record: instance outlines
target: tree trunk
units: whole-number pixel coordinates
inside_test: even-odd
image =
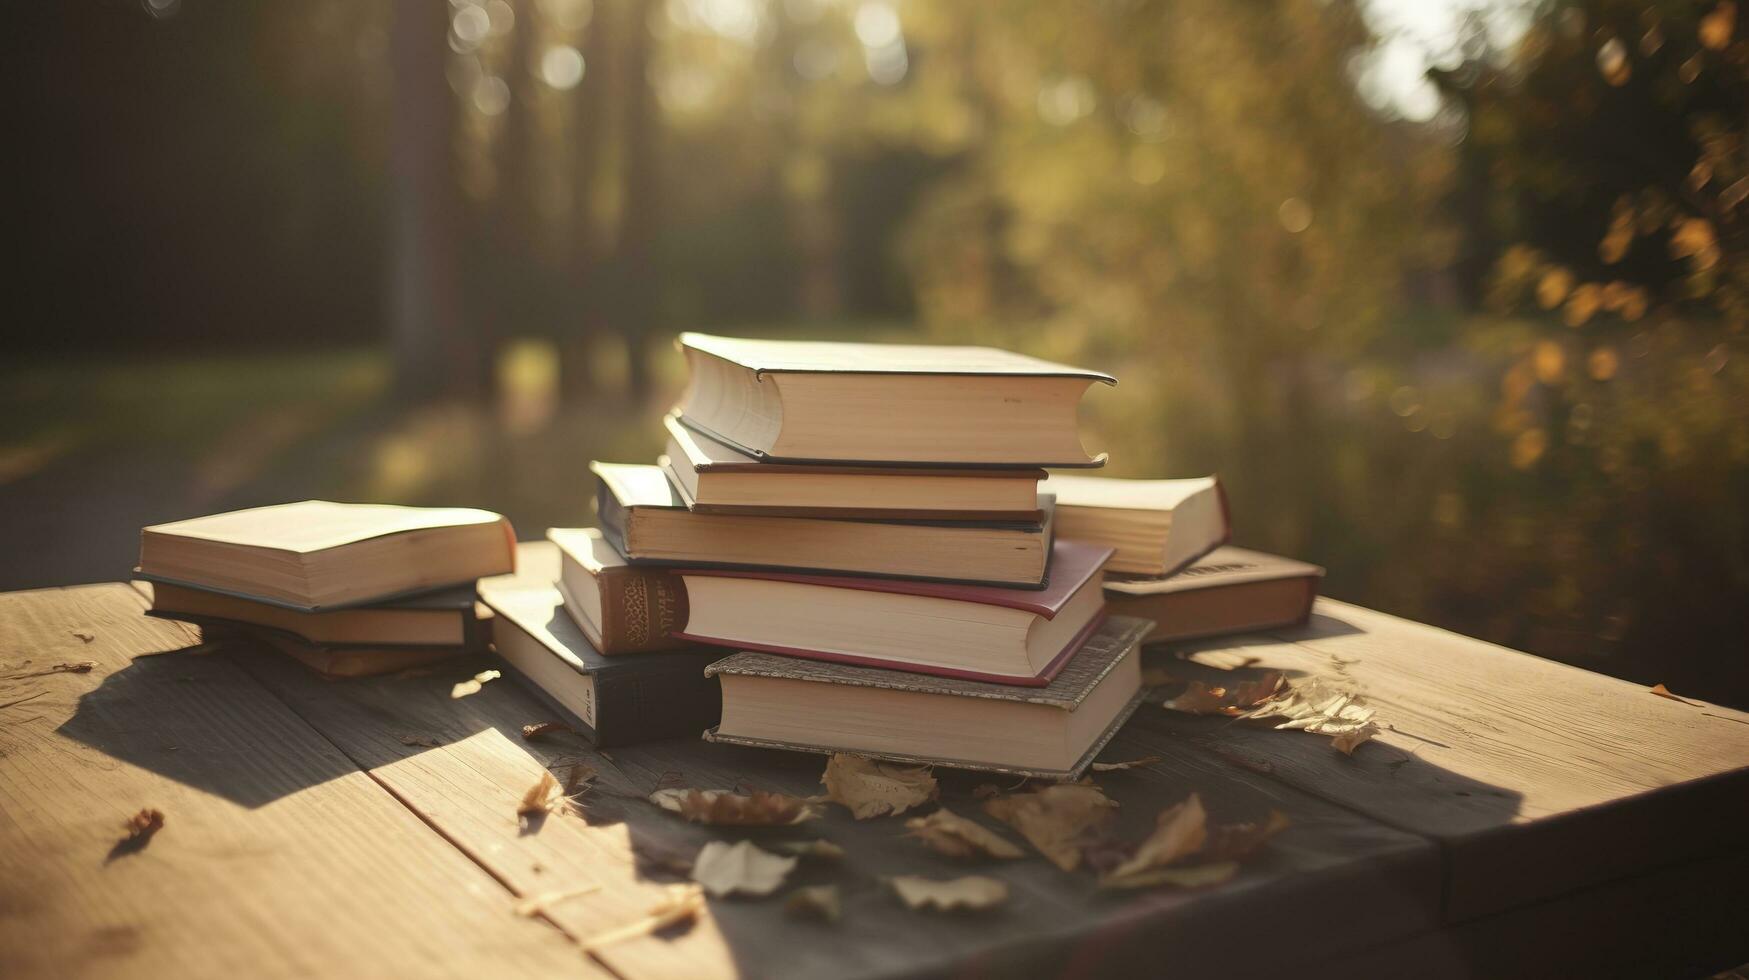
[[[396,0],[391,41],[392,84],[391,145],[393,183],[390,270],[391,341],[397,390],[403,398],[418,400],[474,393],[476,351],[472,349],[464,323],[458,279],[458,214],[452,152],[454,102],[444,76],[447,48],[448,6],[423,0]]]
[[[659,120],[650,69],[652,34],[650,21],[655,5],[651,0],[631,0],[627,7],[624,83],[626,98],[624,119],[625,163],[623,169],[623,201],[616,267],[620,296],[618,326],[625,343],[628,360],[628,383],[633,397],[643,398],[651,388],[648,341],[654,332],[657,313],[655,251],[658,232],[658,164],[657,140]]]
[[[611,18],[612,5],[606,0],[597,0],[585,30],[584,51],[585,75],[577,90],[573,215],[570,243],[573,290],[573,315],[560,326],[561,382],[565,398],[574,401],[588,396],[592,376],[589,366],[590,344],[606,319],[606,277],[600,275],[597,218],[595,211],[596,192],[609,126],[610,65],[613,30]]]

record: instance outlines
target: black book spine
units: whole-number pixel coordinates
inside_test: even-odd
[[[629,665],[597,672],[597,719],[596,744],[603,747],[682,737],[696,738],[720,721],[721,701],[719,680],[704,675],[705,657],[696,662],[648,670]]]

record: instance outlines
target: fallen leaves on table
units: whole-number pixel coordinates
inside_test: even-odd
[[[430,736],[409,734],[403,734],[399,739],[403,745],[417,747],[438,748],[442,745]]]
[[[579,762],[571,765],[563,782],[563,792],[566,797],[574,797],[590,789],[599,774],[596,768],[586,763]]]
[[[842,906],[838,887],[834,885],[822,885],[795,889],[786,898],[785,909],[790,915],[801,918],[810,918],[829,923],[836,923],[841,920]]]
[[[831,862],[841,861],[846,853],[843,847],[830,841],[822,839],[812,839],[797,841],[774,841],[766,845],[779,852],[800,858]]]
[[[1287,689],[1283,695],[1239,716],[1251,720],[1283,720],[1273,726],[1279,730],[1301,730],[1333,737],[1335,746],[1346,754],[1378,732],[1380,728],[1373,719],[1377,711],[1365,704],[1364,699],[1354,691],[1336,689],[1320,680],[1315,679]]]
[[[724,826],[781,826],[798,824],[819,816],[819,808],[807,799],[787,795],[756,790],[744,795],[725,790],[705,790],[686,788],[657,789],[648,799],[663,809],[679,814],[690,822]]]
[[[479,692],[484,684],[502,676],[499,671],[489,669],[475,674],[471,679],[457,683],[452,688],[450,696],[453,699],[459,699]]]
[[[1239,867],[1238,862],[1224,861],[1196,865],[1155,868],[1134,874],[1117,882],[1101,882],[1103,887],[1124,888],[1144,888],[1168,884],[1184,888],[1207,887],[1225,882],[1235,876]]]
[[[530,816],[552,812],[565,804],[565,796],[560,784],[550,771],[543,770],[540,780],[524,794],[516,811],[519,816]]]
[[[148,841],[163,827],[165,820],[164,814],[156,808],[143,808],[125,822],[124,829],[127,833],[127,839],[142,846]]]
[[[1133,887],[1129,880],[1177,862],[1201,849],[1207,838],[1207,814],[1198,795],[1193,792],[1186,800],[1161,812],[1158,817],[1155,830],[1142,842],[1128,860],[1100,877],[1101,887]]]
[[[95,634],[87,629],[76,629],[69,631],[71,635],[85,643],[92,643],[95,639]]]
[[[942,808],[927,816],[908,819],[906,825],[910,834],[938,853],[955,858],[990,857],[1005,859],[1021,858],[1024,853],[1018,846],[974,821]]]
[[[750,841],[743,840],[734,844],[713,840],[706,844],[695,859],[691,874],[692,879],[712,895],[719,897],[737,893],[759,896],[769,895],[781,886],[798,862],[798,858],[776,855],[760,849]]]
[[[539,723],[521,726],[521,737],[526,741],[532,741],[546,736],[550,734],[568,733],[574,730],[567,724],[560,721],[548,721]]]
[[[1080,783],[1047,785],[1031,791],[992,799],[984,804],[985,813],[1012,827],[1062,870],[1072,871],[1081,864],[1083,843],[1112,820],[1118,804],[1106,797],[1097,786],[1084,782]]]
[[[928,768],[898,765],[851,754],[838,753],[831,756],[821,780],[827,789],[827,798],[848,808],[857,820],[897,814],[935,799],[938,794],[938,785]]]
[[[514,904],[513,909],[515,914],[526,917],[533,917],[544,913],[554,906],[570,899],[600,891],[602,886],[597,883],[572,889],[542,893],[527,897]]]
[[[1260,822],[1247,822],[1210,826],[1203,850],[1204,855],[1213,861],[1238,861],[1250,856],[1277,834],[1286,829],[1290,824],[1288,817],[1280,810],[1272,810],[1266,819]]]
[[[1227,881],[1237,873],[1239,862],[1257,852],[1272,838],[1290,825],[1287,816],[1274,810],[1262,821],[1212,825],[1199,795],[1192,793],[1186,800],[1159,813],[1154,831],[1120,861],[1114,859],[1123,853],[1115,842],[1104,841],[1104,852],[1089,851],[1089,862],[1104,869],[1098,880],[1101,888],[1143,888],[1167,884],[1183,887],[1205,887]]]
[[[1162,761],[1162,756],[1149,756],[1127,761],[1106,763],[1098,762],[1092,763],[1090,767],[1092,771],[1104,772],[1113,771],[1122,771],[1145,766]]]
[[[987,909],[1005,902],[1009,893],[1007,884],[1001,880],[982,876],[970,876],[947,880],[932,879],[916,876],[895,876],[889,880],[891,886],[906,906],[912,909],[932,908],[944,911]]]
[[[654,933],[666,928],[695,919],[707,907],[703,891],[697,884],[681,884],[670,886],[663,900],[650,908],[643,917],[626,924],[597,934],[584,940],[582,946],[586,952],[597,950],[609,945]]]
[[[1232,685],[1210,685],[1198,680],[1191,680],[1181,694],[1163,703],[1168,709],[1190,714],[1238,716],[1247,710],[1277,697],[1284,685],[1284,676],[1279,671],[1268,671],[1254,679],[1241,681]]]

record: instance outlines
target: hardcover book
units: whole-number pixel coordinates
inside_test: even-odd
[[[895,760],[960,768],[996,770],[1040,778],[1077,779],[1141,701],[1138,643],[1152,624],[1123,617],[1108,617],[1053,682],[1042,688],[1016,687],[754,653],[740,653],[711,665],[710,672],[722,680],[722,723],[705,738],[729,743],[823,753],[848,752]]]
[[[1054,495],[1057,503],[1057,532],[1066,539],[1081,540],[1112,547],[1116,552],[1106,569],[1111,573],[1158,577],[1173,574],[1230,539],[1231,531],[1224,491],[1216,477],[1174,480],[1133,480],[1058,474],[1047,480],[1040,490]]]
[[[674,415],[663,419],[669,435],[665,454],[659,462],[691,511],[706,513],[804,517],[945,520],[1042,520],[1038,497],[1038,484],[1047,474],[1041,469],[974,468],[969,469],[869,467],[818,464],[792,465],[760,461],[682,425]]]
[[[507,519],[485,510],[340,503],[312,500],[250,509],[147,527],[141,530],[139,574],[148,580],[207,589],[303,611],[318,611],[372,603],[506,573],[514,568],[514,533]]]
[[[556,548],[547,541],[519,546],[520,559],[529,571],[480,581],[480,598],[494,611],[494,648],[515,675],[577,731],[601,747],[676,737],[693,737],[717,721],[720,706],[717,682],[703,671],[721,652],[701,649],[646,653],[631,657],[608,658],[597,651],[563,608],[562,597],[555,583],[559,562]]]
[[[988,586],[961,586],[875,578],[716,570],[677,570],[688,611],[682,637],[719,646],[1003,684],[1043,687],[1056,677],[1104,616],[1101,569],[1111,550],[1079,543],[1057,542],[1052,551],[1050,585],[1040,592]]]
[[[844,520],[707,514],[692,512],[658,466],[594,462],[590,467],[598,478],[598,514],[603,535],[632,563],[816,571],[1037,588],[1045,584],[1052,530],[1050,501],[1045,501],[1046,519],[1038,522],[943,522]]]
[[[559,550],[561,564],[559,585],[567,610],[597,650],[607,656],[683,648],[691,645],[676,636],[684,631],[688,616],[687,592],[681,580],[665,568],[630,565],[596,528],[551,528],[546,536]]]
[[[1144,642],[1166,642],[1285,627],[1303,623],[1309,614],[1325,569],[1303,562],[1230,546],[1217,549],[1184,570],[1167,578],[1111,580],[1106,583],[1107,603],[1112,612],[1147,619],[1156,624]]]
[[[1079,440],[1076,415],[1081,397],[1092,383],[1116,384],[1111,376],[990,348],[734,339],[687,332],[678,339],[692,374],[677,413],[684,424],[748,455],[774,461],[1029,467],[1102,465],[1104,457],[1088,457]]]
[[[320,612],[304,612],[269,603],[170,583],[153,583],[151,615],[197,623],[253,627],[280,632],[310,644],[333,646],[361,645],[378,647],[399,646],[483,649],[489,641],[487,626],[478,614],[475,589],[472,583],[370,605]]]

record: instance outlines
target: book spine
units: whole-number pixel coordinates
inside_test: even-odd
[[[674,649],[687,644],[675,636],[685,630],[690,614],[685,584],[680,577],[665,570],[625,566],[600,575],[598,580],[602,603],[601,652],[609,655]]]
[[[597,672],[597,721],[594,742],[603,747],[674,738],[698,738],[705,730],[715,726],[720,719],[721,701],[718,680],[706,676],[701,664],[689,664],[645,670],[633,668]]]

